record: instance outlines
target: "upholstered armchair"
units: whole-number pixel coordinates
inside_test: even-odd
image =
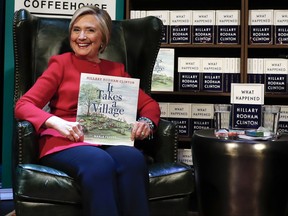
[[[81,215],[81,192],[76,182],[66,174],[60,171],[47,167],[38,164],[38,152],[37,135],[32,125],[28,122],[15,119],[15,129],[13,158],[15,171],[13,181],[13,187],[16,215],[32,216],[36,215],[47,216],[65,215],[70,216]],[[176,126],[168,121],[161,119],[159,127],[153,139],[135,143],[136,147],[141,149],[147,158],[149,164],[150,186],[149,201],[152,215],[186,215],[189,207],[189,199],[194,190],[194,179],[191,167],[177,162],[177,133]],[[47,66],[48,59],[52,55],[69,51],[68,31],[69,19],[57,18],[43,18],[34,16],[25,10],[15,11],[13,27],[15,66],[15,87],[14,98],[15,102],[27,91]],[[159,50],[162,27],[162,22],[154,16],[140,19],[117,21],[113,21],[113,28],[111,40],[102,58],[124,63],[127,71],[134,77],[140,78],[141,82],[140,87],[150,95],[152,70]]]

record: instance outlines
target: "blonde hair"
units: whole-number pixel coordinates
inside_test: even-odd
[[[110,16],[107,11],[97,8],[99,7],[93,6],[84,6],[75,11],[75,12],[73,15],[69,25],[69,32],[71,35],[71,30],[74,24],[76,19],[81,16],[89,14],[94,15],[95,15],[96,20],[99,22],[100,30],[102,34],[102,42],[99,51],[101,53],[104,51],[107,46],[110,39],[111,32],[112,26],[112,21]]]

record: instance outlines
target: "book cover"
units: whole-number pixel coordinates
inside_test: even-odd
[[[178,162],[186,164],[191,166],[193,165],[193,161],[191,148],[179,148],[178,151]]]
[[[248,20],[249,42],[251,44],[273,44],[273,10],[264,10],[258,9],[260,10],[249,10],[249,22]]]
[[[281,133],[287,133],[288,131],[288,106],[281,105],[280,114],[278,128],[278,132]]]
[[[170,121],[177,125],[178,133],[180,137],[191,137],[190,121],[191,115],[191,104],[185,103],[169,103],[169,113],[168,117],[169,121]]]
[[[216,13],[216,22],[215,20],[216,26],[216,43],[219,44],[239,44],[240,42],[240,10],[216,10],[215,15]]]
[[[159,103],[160,110],[161,112],[160,117],[164,119],[168,119],[169,115],[169,103],[167,102],[159,102],[158,105]]]
[[[264,84],[252,84],[240,83],[236,84],[232,83],[231,86],[231,94],[232,116],[232,129],[257,129],[261,126],[262,112],[262,106],[264,103]]]
[[[191,105],[191,132],[193,136],[194,131],[202,129],[206,129],[213,128],[214,109],[214,105],[212,104],[206,104],[196,103]]]
[[[170,21],[170,11],[168,10],[148,10],[146,14],[148,16],[154,16],[158,18],[162,21],[163,25],[163,34],[161,39],[161,43],[165,44],[169,43],[169,39]]]
[[[126,145],[133,146],[134,142],[130,140],[132,126],[136,119],[138,98],[139,86],[139,79],[93,74],[85,73],[81,73],[80,87],[78,100],[77,121],[84,127],[84,141],[90,143],[108,145]]]
[[[194,57],[178,57],[178,73],[179,83],[178,87],[179,91],[200,91],[200,74],[202,70],[202,58]]]
[[[174,48],[160,48],[153,70],[152,79],[151,90],[154,91],[173,91],[174,89]]]
[[[192,14],[192,43],[195,44],[204,44],[202,43],[209,44],[213,44],[215,40],[215,10],[194,10]]]
[[[174,10],[170,11],[170,43],[173,44],[190,44],[191,42],[191,35],[192,15],[192,11],[190,10]]]
[[[265,58],[264,61],[264,65],[265,85],[265,92],[270,93],[286,93],[287,91],[287,86],[288,64],[287,59],[273,58]]]
[[[223,58],[203,58],[202,61],[203,69],[201,81],[201,90],[204,91],[219,92],[223,92],[223,66],[224,66],[223,62]]]
[[[274,36],[275,40],[274,40],[276,45],[279,44],[288,44],[288,10],[274,10]]]

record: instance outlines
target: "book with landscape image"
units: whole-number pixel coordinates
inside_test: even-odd
[[[138,98],[139,86],[139,79],[123,77],[111,76],[85,73],[81,73],[80,87],[78,101],[77,120],[82,125],[84,133],[84,141],[90,143],[106,145],[126,145],[133,146],[134,142],[130,140],[132,126],[136,119]]]

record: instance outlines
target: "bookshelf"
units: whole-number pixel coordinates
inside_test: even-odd
[[[127,19],[130,19],[130,10],[240,10],[240,40],[239,44],[182,44],[162,44],[161,47],[166,48],[175,48],[175,61],[174,92],[167,92],[153,91],[151,96],[159,102],[188,103],[230,103],[230,92],[207,92],[179,91],[178,84],[179,83],[177,70],[178,66],[177,59],[179,57],[224,57],[240,58],[240,83],[247,83],[248,78],[247,71],[249,58],[288,58],[288,44],[283,45],[267,44],[250,44],[249,39],[249,10],[259,10],[257,9],[267,10],[271,9],[276,10],[281,10],[288,9],[288,2],[281,0],[265,0],[261,1],[251,0],[237,0],[233,1],[225,0],[213,1],[215,0],[195,1],[180,0],[178,1],[152,0],[126,0],[126,10],[125,15]],[[288,105],[288,93],[265,93],[265,104],[269,104]],[[183,138],[179,141],[190,142],[190,138]]]

